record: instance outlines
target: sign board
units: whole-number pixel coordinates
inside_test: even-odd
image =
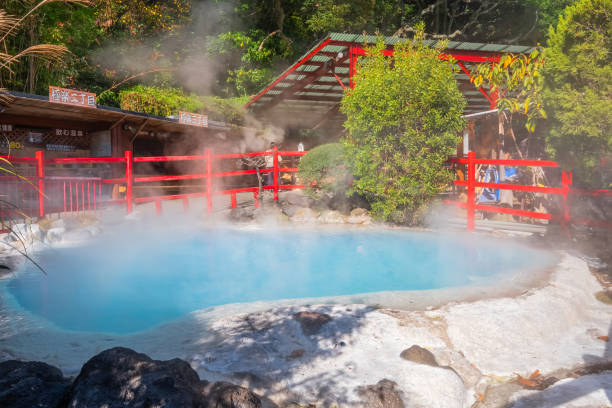
[[[56,87],[49,86],[49,101],[51,102],[87,107],[96,108],[96,94],[87,92]]]
[[[179,112],[179,123],[201,127],[208,127],[208,115],[202,115],[193,113],[183,112]]]
[[[86,135],[86,131],[73,129],[64,129],[56,128],[55,131],[55,136],[65,136],[78,137],[82,137]]]

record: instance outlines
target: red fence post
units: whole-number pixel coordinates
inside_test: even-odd
[[[212,157],[210,149],[206,149],[205,153],[206,167],[206,187],[207,209],[207,214],[210,214],[212,211]]]
[[[126,149],[125,153],[126,167],[126,192],[127,212],[128,214],[132,212],[133,206],[133,190],[132,192],[133,184],[133,164],[132,151]]]
[[[569,193],[570,187],[572,184],[572,173],[570,172],[562,171],[562,211],[563,209],[562,219],[561,223],[563,228],[566,232],[569,231],[570,218],[569,207],[567,198]]]
[[[475,223],[474,219],[475,215],[475,211],[474,207],[475,203],[475,152],[468,152],[468,171],[467,200],[466,204],[467,214],[467,231],[474,231],[475,227]]]
[[[44,166],[44,151],[36,151],[35,155],[37,162],[38,192],[39,200],[39,216],[43,218],[45,214],[44,209],[44,179],[45,175]]]
[[[277,146],[273,146],[273,178],[274,196],[274,200],[276,201],[278,200],[279,182],[279,176],[278,155],[278,151]]]

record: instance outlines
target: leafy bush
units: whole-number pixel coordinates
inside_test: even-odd
[[[303,156],[298,167],[298,175],[302,183],[309,186],[311,190],[321,190],[331,193],[335,196],[345,196],[350,184],[351,176],[347,163],[344,148],[341,143],[331,143],[315,147]]]
[[[552,155],[565,168],[574,172],[578,182],[593,187],[610,187],[610,181],[605,181],[605,162],[612,162],[612,78],[612,0],[581,0],[567,7],[556,28],[550,27],[548,46],[545,52],[546,63],[544,99],[549,118],[550,130],[547,136],[547,147]]]
[[[193,94],[186,95],[182,90],[175,88],[162,88],[149,86],[137,85],[136,86],[120,91],[119,96],[120,105],[122,109],[129,110],[166,117],[166,116],[177,115],[179,111],[194,112],[198,112],[202,109],[203,104],[200,98]]]
[[[440,192],[451,182],[453,175],[442,165],[455,150],[460,139],[457,133],[465,126],[461,116],[466,103],[458,88],[453,73],[452,62],[437,58],[445,44],[432,48],[424,45],[422,30],[410,41],[396,43],[394,57],[384,57],[382,51],[386,48],[381,40],[358,62],[354,88],[346,92],[342,100],[341,109],[347,116],[346,126],[348,133],[343,139],[347,157],[350,161],[355,179],[352,190],[363,195],[370,202],[373,214],[388,221],[415,223],[418,219],[420,212],[434,196]]]

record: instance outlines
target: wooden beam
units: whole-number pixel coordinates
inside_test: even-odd
[[[133,144],[138,135],[144,128],[147,124],[149,120],[147,117],[137,129],[135,132],[132,132],[133,136],[134,135],[130,142],[130,147],[133,151]]]
[[[128,115],[124,115],[123,117],[114,123],[113,123],[109,129],[109,130],[113,130],[116,127],[124,122],[128,117]]]
[[[336,115],[339,111],[340,104],[335,104],[332,108],[328,110],[315,126],[312,129],[316,130],[323,126],[331,117]]]
[[[305,73],[306,77],[296,82],[291,86],[285,89],[279,94],[274,97],[271,101],[266,104],[263,108],[267,110],[275,106],[285,99],[289,99],[289,96],[293,95],[297,92],[302,91],[305,87],[319,79],[322,76],[328,73],[334,66],[334,64],[341,63],[346,59],[339,61],[330,60],[319,68],[311,73]],[[306,100],[321,100],[319,99],[310,99],[303,97],[298,97],[297,99]],[[291,99],[296,99],[294,95]]]
[[[295,100],[316,101],[328,101],[339,102],[342,98],[342,96],[335,97],[329,96],[320,96],[300,95],[292,95],[288,97],[283,99],[290,100]]]

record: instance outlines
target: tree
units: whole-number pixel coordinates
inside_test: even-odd
[[[550,128],[546,138],[547,146],[552,156],[565,168],[574,172],[578,183],[593,187],[610,187],[610,180],[605,181],[605,164],[612,160],[612,0],[580,0],[574,5],[567,7],[557,26],[550,29],[547,47],[545,51],[546,65],[544,99],[550,118],[549,122]]]
[[[74,58],[75,54],[80,55],[90,48],[96,36],[93,9],[79,6],[91,4],[88,0],[49,0],[33,1],[7,0],[3,5],[3,11],[8,15],[22,16],[8,31],[0,35],[0,44],[4,53],[13,56],[9,69],[0,70],[0,84],[7,88],[33,93],[47,93],[49,84],[62,85],[69,83],[83,63],[79,58]],[[42,48],[57,50],[52,65],[48,53],[40,55],[32,51]]]
[[[464,125],[462,115],[466,102],[458,88],[454,75],[452,62],[438,58],[445,44],[432,48],[425,45],[422,31],[418,31],[413,41],[397,42],[393,57],[384,57],[381,52],[385,47],[380,39],[376,46],[368,49],[368,54],[359,60],[353,89],[347,90],[341,102],[341,109],[347,116],[346,126],[348,133],[342,140],[346,149],[346,155],[351,163],[354,177],[353,191],[361,194],[368,200],[375,215],[386,220],[412,223],[417,221],[420,212],[432,198],[446,187],[454,176],[442,165],[454,151],[460,139],[458,134]]]
[[[517,55],[507,54],[501,57],[499,63],[492,66],[488,63],[478,64],[472,72],[471,80],[477,89],[485,85],[491,93],[497,95],[497,104],[499,121],[500,136],[502,140],[507,132],[511,136],[516,154],[523,159],[523,155],[518,145],[513,128],[513,115],[518,114],[525,118],[525,126],[529,134],[533,133],[538,119],[547,117],[543,106],[542,97],[542,71],[544,64],[544,59],[539,48],[535,48],[529,55],[521,54]]]

